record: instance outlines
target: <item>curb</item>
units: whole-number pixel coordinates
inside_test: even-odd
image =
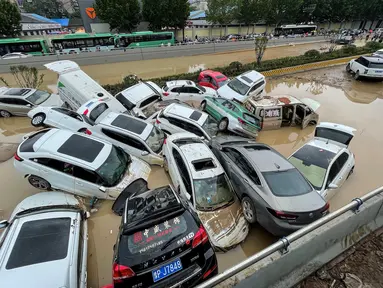
[[[277,76],[294,73],[300,72],[308,70],[312,70],[316,69],[325,68],[330,66],[341,65],[347,63],[353,59],[354,59],[359,57],[363,55],[357,55],[353,56],[348,57],[329,60],[318,62],[316,62],[305,64],[290,67],[280,68],[278,69],[261,72],[264,76],[268,77],[273,76]]]

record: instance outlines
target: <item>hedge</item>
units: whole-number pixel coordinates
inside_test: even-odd
[[[238,62],[233,62],[229,65],[224,67],[217,67],[212,69],[220,72],[229,77],[234,77],[249,70],[255,70],[259,72],[294,66],[323,61],[363,54],[371,53],[383,48],[383,44],[376,42],[369,42],[363,47],[357,47],[353,45],[344,46],[340,49],[330,52],[325,52],[321,53],[316,50],[312,50],[308,51],[303,55],[292,57],[287,57],[263,61],[259,66],[256,62],[245,64]],[[185,80],[190,80],[197,82],[200,71],[192,73],[186,73],[166,76],[158,78],[144,79],[146,80],[156,82],[161,88],[168,81],[180,79]],[[138,80],[131,77],[125,77],[123,82],[110,85],[104,85],[103,87],[113,95],[135,84]]]

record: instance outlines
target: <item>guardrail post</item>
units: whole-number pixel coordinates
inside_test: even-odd
[[[288,253],[289,252],[288,248],[290,244],[290,241],[285,237],[283,237],[279,240],[282,242],[283,246],[280,250],[280,253],[283,255]]]
[[[353,209],[352,209],[355,214],[357,214],[359,211],[360,206],[363,204],[363,200],[359,198],[355,198],[351,201],[353,202],[353,201],[357,202],[357,206]]]
[[[144,60],[144,55],[143,54],[142,47],[140,47],[141,55],[142,60]]]

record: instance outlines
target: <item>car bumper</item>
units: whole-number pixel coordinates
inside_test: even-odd
[[[211,238],[212,239],[212,243],[216,251],[220,251],[225,252],[234,248],[245,240],[249,232],[249,225],[244,216],[242,216],[231,231],[227,232],[224,234],[217,237],[216,236]]]
[[[379,73],[381,74],[359,74],[359,76],[367,79],[382,79],[383,81],[383,73]]]
[[[276,218],[271,215],[268,215],[268,216],[258,220],[261,226],[262,226],[269,232],[275,236],[280,236],[278,237],[286,236],[306,226],[308,224],[304,225],[293,225],[287,222],[280,220]]]
[[[237,125],[231,129],[230,128],[231,132],[235,133],[241,136],[253,138],[257,138],[258,137],[258,133],[247,130],[242,127],[238,125]]]

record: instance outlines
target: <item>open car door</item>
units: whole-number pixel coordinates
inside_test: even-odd
[[[297,105],[304,111],[303,118],[301,124],[301,128],[303,129],[307,127],[310,123],[310,122],[314,121],[316,122],[318,118],[316,112],[320,106],[320,103],[314,100],[308,98],[304,98],[300,100],[304,105],[300,104]]]
[[[338,144],[344,145],[346,147],[349,145],[354,136],[354,131],[355,133],[356,129],[351,127],[340,124],[333,123],[327,122],[323,122],[318,125],[317,126],[315,132],[315,137],[317,138],[326,139],[337,143]]]

